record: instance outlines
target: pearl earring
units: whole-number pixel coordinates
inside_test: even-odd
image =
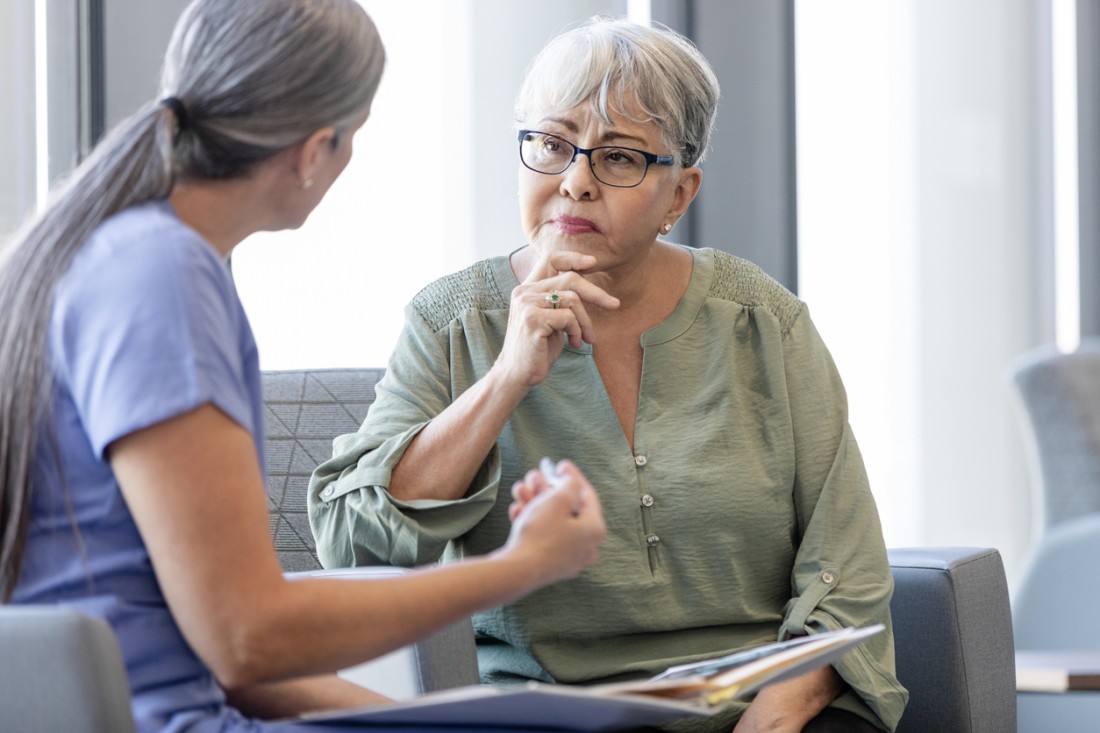
[[[673,225],[669,223],[665,223],[661,228],[662,233],[667,235],[672,229]]]
[[[307,189],[311,188],[314,182],[312,178],[307,178],[300,182],[300,187],[303,189]]]

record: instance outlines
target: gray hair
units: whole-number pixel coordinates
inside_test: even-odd
[[[133,205],[169,196],[177,178],[226,179],[246,176],[261,162],[330,125],[342,133],[370,108],[384,65],[384,49],[374,24],[355,0],[194,0],[178,20],[163,66],[160,93],[169,102],[152,101],[117,126],[54,194],[43,211],[29,222],[8,242],[0,268],[0,455],[0,602],[9,599],[18,578],[29,519],[30,486],[38,440],[44,439],[58,451],[45,419],[53,387],[46,347],[54,287],[87,237],[108,217]]]
[[[649,27],[626,20],[598,16],[552,39],[534,60],[528,70],[516,103],[516,121],[521,125],[550,114],[569,110],[587,100],[602,121],[610,125],[613,112],[639,123],[653,121],[676,151],[683,166],[695,166],[706,154],[717,110],[719,87],[715,74],[706,60],[690,40],[659,23]],[[640,119],[627,114],[633,107],[645,116]]]

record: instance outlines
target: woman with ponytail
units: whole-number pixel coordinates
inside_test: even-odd
[[[366,122],[385,59],[374,25],[354,0],[194,0],[178,22],[164,64],[159,98],[119,125],[58,191],[45,208],[4,246],[0,265],[0,553],[0,602],[63,604],[106,619],[116,631],[128,670],[138,731],[290,730],[259,720],[366,703],[381,697],[337,678],[333,671],[391,651],[476,610],[505,603],[551,582],[574,576],[593,561],[605,531],[599,505],[588,482],[569,464],[562,464],[567,480],[552,490],[533,477],[521,490],[525,498],[506,546],[484,558],[388,580],[284,580],[269,536],[262,470],[262,401],[255,344],[225,263],[234,246],[252,232],[299,227],[350,160],[353,134]]]

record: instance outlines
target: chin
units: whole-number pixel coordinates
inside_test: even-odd
[[[271,226],[267,228],[267,231],[279,231],[296,230],[302,227],[308,219],[308,214],[296,216],[286,215],[282,218],[274,222]]]

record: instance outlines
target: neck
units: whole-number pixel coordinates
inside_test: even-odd
[[[223,181],[179,181],[169,197],[178,218],[197,232],[223,257],[227,257],[235,246],[252,233],[262,230],[268,217],[264,188],[261,182],[252,177]]]

